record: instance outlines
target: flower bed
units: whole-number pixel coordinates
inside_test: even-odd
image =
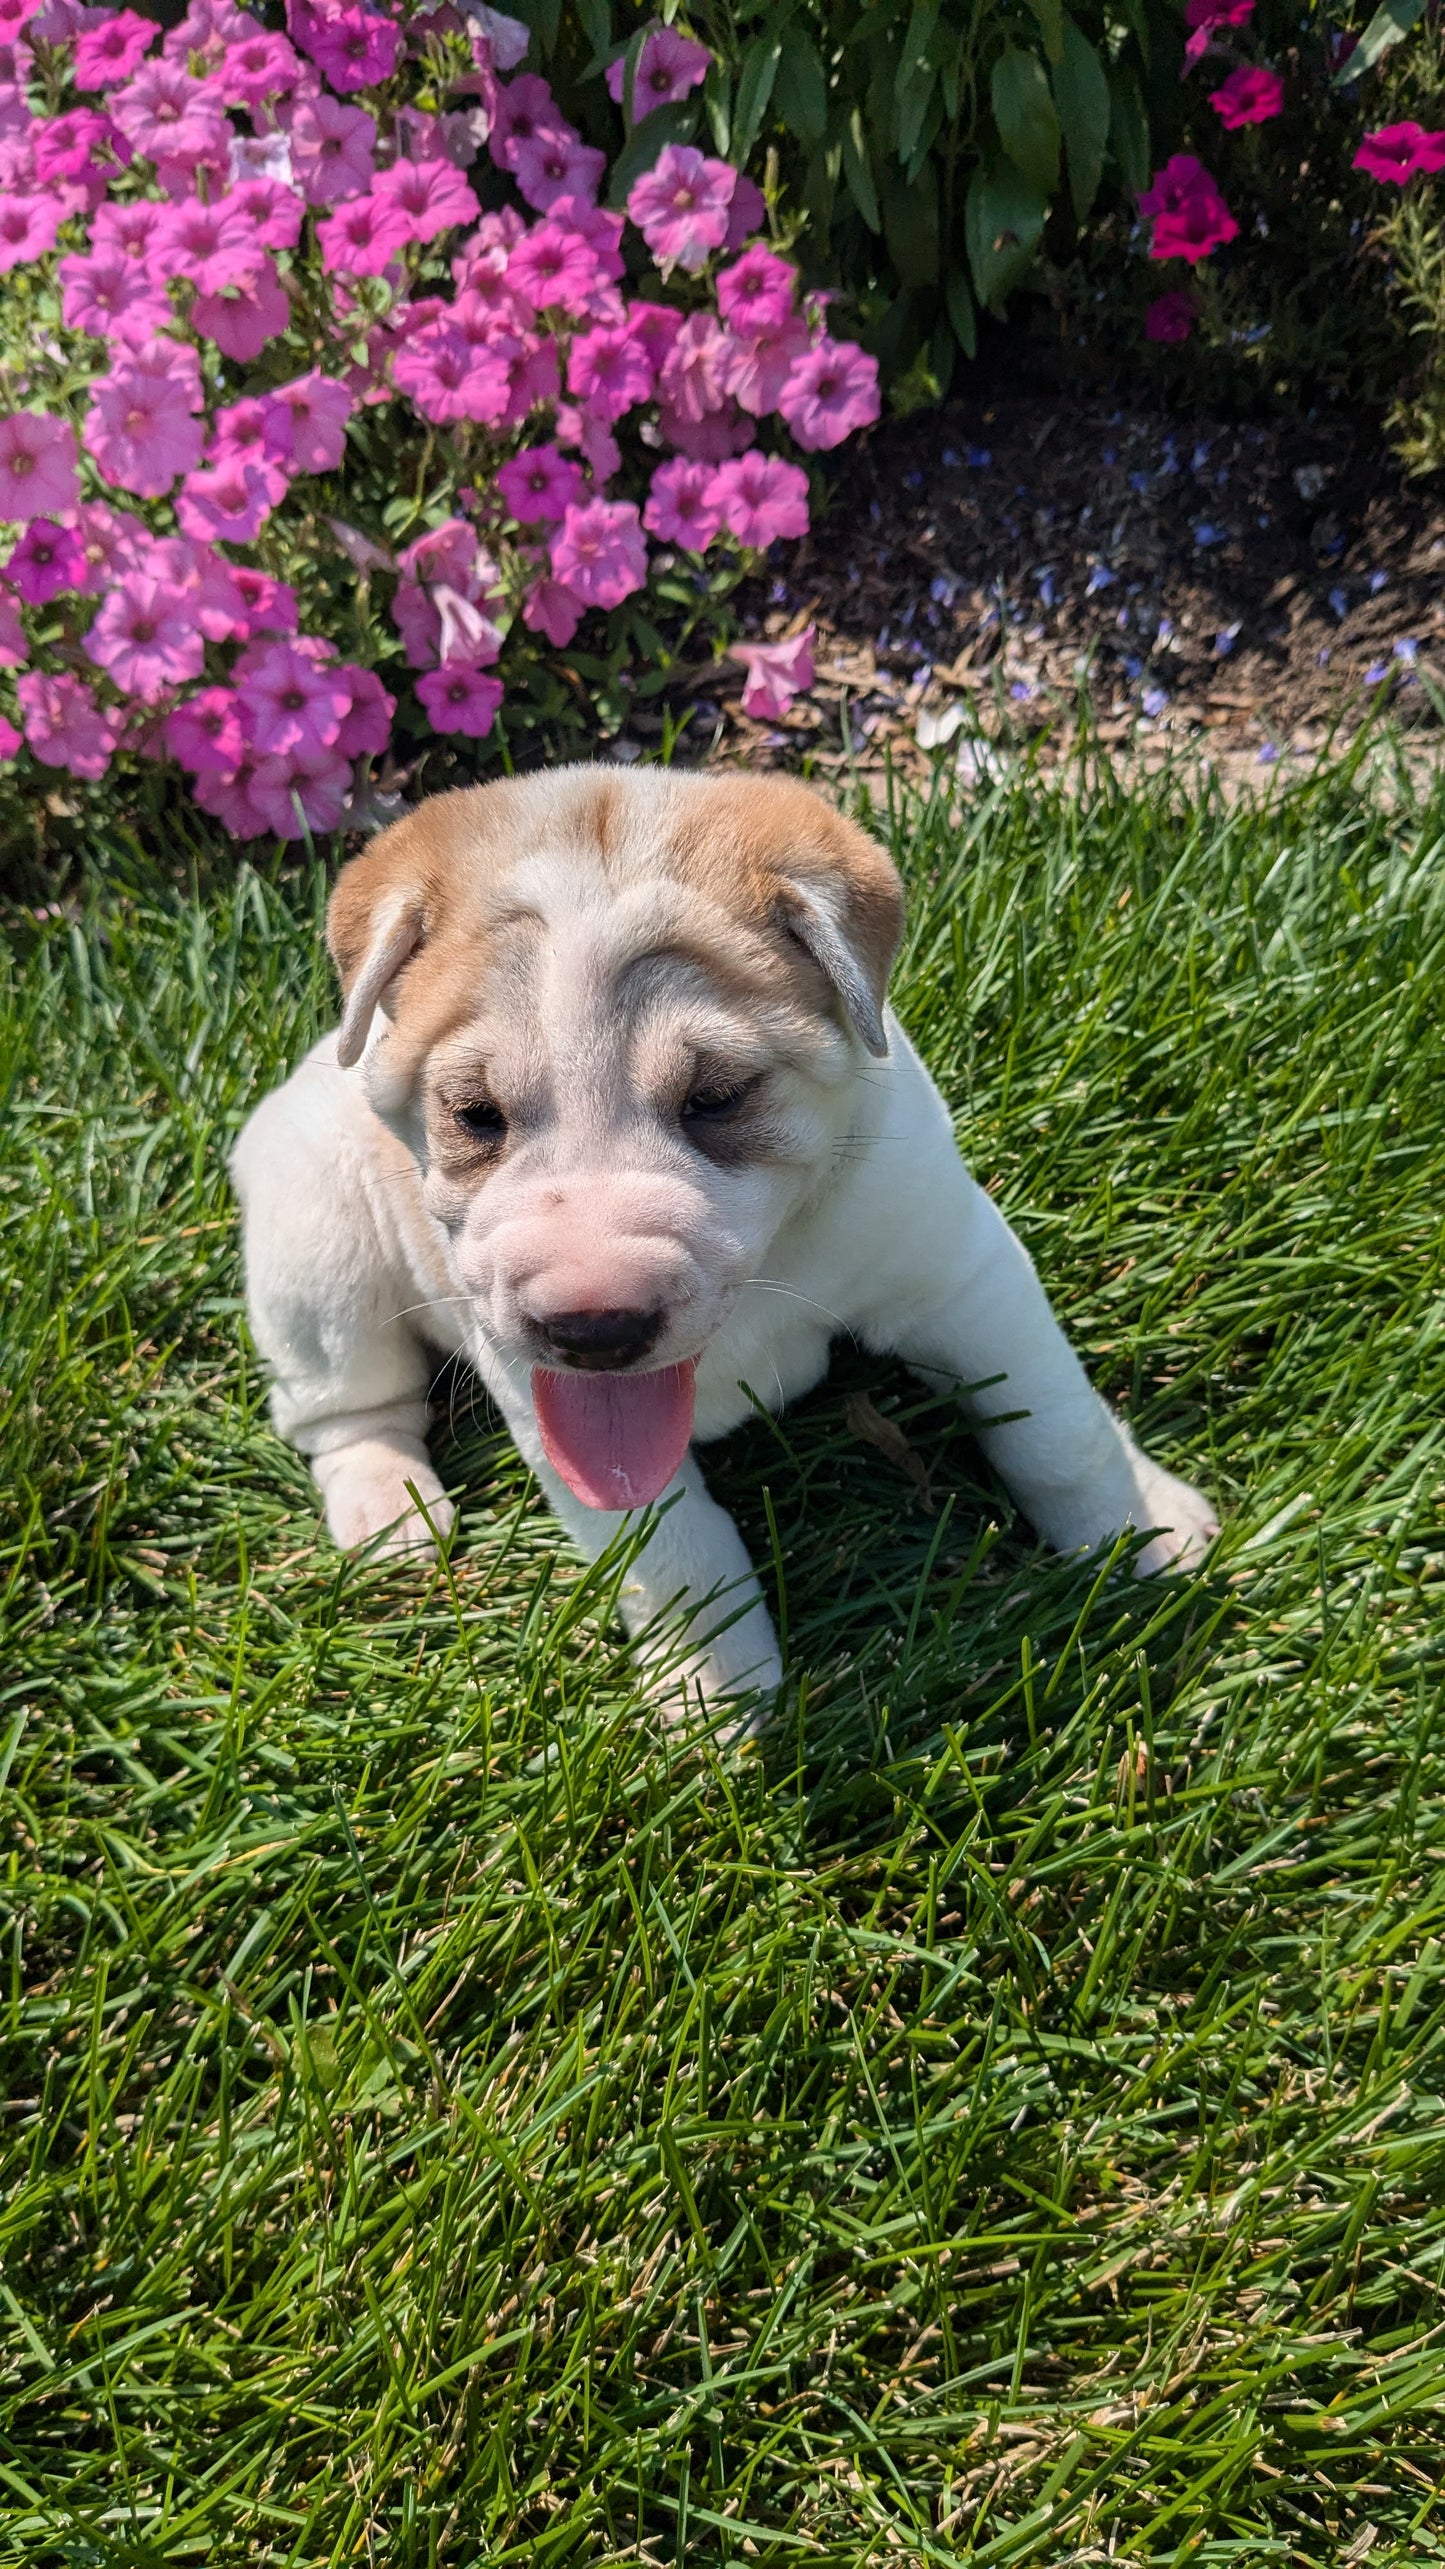
[[[807,531],[807,465],[878,416],[876,363],[829,331],[825,303],[768,240],[764,195],[739,167],[664,136],[657,112],[703,79],[708,50],[664,27],[638,36],[608,67],[629,138],[617,166],[583,140],[527,60],[528,29],[484,6],[403,8],[288,0],[286,34],[223,0],[197,0],[169,35],[133,12],[49,0],[8,0],[0,58],[0,255],[11,318],[0,426],[0,517],[18,529],[0,573],[0,664],[14,690],[0,749],[93,782],[123,755],[178,763],[201,805],[239,839],[328,831],[359,811],[370,765],[448,735],[497,755],[580,696],[615,723],[628,698],[659,691],[694,634],[727,637],[726,598],[769,546]],[[806,635],[750,651],[748,689],[758,711],[781,707],[809,677]]]

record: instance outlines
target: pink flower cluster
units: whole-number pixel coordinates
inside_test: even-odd
[[[1445,168],[1445,131],[1427,130],[1410,120],[1367,132],[1354,157],[1353,166],[1381,181],[1403,186],[1416,175],[1437,173]]]
[[[764,243],[764,199],[743,172],[686,144],[668,144],[631,187],[624,216],[599,203],[607,167],[524,63],[528,30],[489,7],[441,0],[287,0],[284,35],[231,0],[196,0],[168,34],[133,10],[65,0],[9,0],[0,31],[0,269],[50,262],[64,337],[42,343],[24,406],[0,418],[0,521],[16,530],[0,563],[0,648],[27,745],[40,762],[98,779],[118,749],[179,762],[201,803],[240,837],[334,828],[353,790],[355,762],[386,754],[398,701],[378,673],[304,625],[347,614],[359,581],[383,580],[390,625],[354,625],[407,702],[407,731],[485,737],[505,700],[504,660],[567,645],[588,613],[609,614],[648,585],[654,545],[701,556],[724,540],[745,557],[807,531],[810,488],[796,453],[826,453],[879,416],[875,361],[829,332],[822,300],[803,297],[794,265]],[[361,420],[393,403],[401,441],[426,450],[417,531],[399,554],[351,523],[346,502]],[[653,26],[633,59],[631,122],[691,94],[712,58],[674,28]],[[778,709],[806,679],[807,651],[753,646],[752,696]],[[30,84],[37,41],[51,82],[68,72],[77,103],[35,113]],[[519,200],[484,214],[472,173],[482,146]],[[623,250],[630,222],[656,274],[632,295]],[[608,67],[608,92],[623,105],[626,61]],[[0,756],[21,736],[0,714]]]
[[[1237,235],[1239,227],[1211,176],[1195,156],[1176,153],[1139,197],[1139,213],[1154,224],[1149,256],[1158,261],[1180,256],[1193,266]]]

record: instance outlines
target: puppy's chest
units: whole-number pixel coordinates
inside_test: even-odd
[[[833,1327],[831,1317],[810,1306],[783,1286],[756,1282],[745,1285],[724,1327],[705,1350],[697,1369],[696,1437],[702,1442],[726,1434],[746,1419],[756,1403],[775,1413],[819,1381],[826,1370]]]

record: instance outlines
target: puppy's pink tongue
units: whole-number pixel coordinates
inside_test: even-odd
[[[538,1367],[531,1374],[534,1406],[546,1457],[576,1496],[588,1507],[613,1511],[640,1507],[661,1496],[679,1467],[691,1439],[694,1411],[694,1364],[690,1362],[635,1376],[604,1372],[565,1373]]]

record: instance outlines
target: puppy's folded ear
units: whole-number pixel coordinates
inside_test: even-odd
[[[344,867],[331,894],[326,938],[343,987],[345,1003],[338,1041],[338,1062],[351,1068],[364,1053],[377,1006],[384,1006],[396,978],[436,928],[440,891],[438,834],[424,807],[383,831],[367,849]]]
[[[860,1039],[875,1058],[885,1058],[888,1048],[883,1016],[889,977],[903,926],[903,897],[898,875],[889,858],[863,831],[808,794],[811,822],[804,845],[782,858],[777,908],[782,925],[825,974]]]
[[[779,909],[785,927],[821,969],[841,1001],[849,1020],[874,1058],[885,1058],[888,1046],[881,1013],[887,985],[887,964],[880,975],[850,939],[844,904],[830,891],[815,884],[787,881],[780,892]]]

